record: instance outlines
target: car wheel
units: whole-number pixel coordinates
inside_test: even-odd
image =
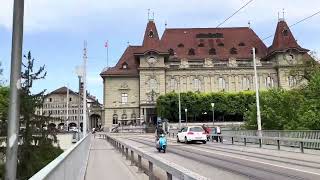
[[[180,143],[179,137],[177,135],[177,143]]]
[[[185,137],[185,140],[184,140],[186,144],[188,144],[187,137]]]
[[[206,144],[206,141],[203,141],[203,144]]]

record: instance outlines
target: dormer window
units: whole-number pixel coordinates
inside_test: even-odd
[[[126,62],[122,64],[122,69],[127,69],[128,68],[128,64]]]
[[[150,30],[149,33],[149,37],[153,38],[154,34],[152,30]]]
[[[245,43],[243,42],[241,42],[237,45],[240,46],[245,46]]]
[[[189,49],[188,55],[195,55],[195,51],[192,47],[191,49]]]
[[[179,48],[183,48],[184,46],[185,45],[181,43],[179,44],[178,45]]]
[[[233,47],[233,48],[230,49],[230,54],[237,54],[237,49]]]
[[[170,56],[173,56],[174,55],[174,51],[171,47],[168,51]]]
[[[223,47],[224,45],[225,44],[221,42],[217,44],[219,45],[217,46]]]
[[[286,29],[285,28],[282,32],[283,36],[288,36],[288,30]]]
[[[212,49],[209,49],[209,55],[216,55],[216,50],[214,48],[210,48]]]
[[[204,43],[200,43],[199,42],[198,47],[204,47]]]

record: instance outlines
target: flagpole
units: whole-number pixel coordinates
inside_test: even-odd
[[[107,40],[106,44],[107,58],[107,68],[109,68],[108,62],[109,60],[108,55],[108,51],[109,47],[108,40]]]

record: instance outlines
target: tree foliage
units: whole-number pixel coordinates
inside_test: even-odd
[[[19,145],[18,152],[18,168],[17,175],[18,179],[27,179],[29,178],[47,164],[59,155],[63,151],[58,147],[54,147],[52,143],[57,141],[55,132],[48,129],[43,128],[44,125],[48,125],[50,120],[49,116],[36,115],[35,112],[37,108],[41,108],[43,105],[45,90],[35,94],[30,91],[33,86],[35,81],[44,79],[46,75],[45,66],[40,66],[36,71],[34,67],[35,63],[35,59],[31,57],[31,52],[24,56],[22,67],[21,77],[22,81],[22,87],[19,91],[20,99],[20,127],[19,136],[22,140],[22,144]],[[0,88],[0,109],[4,120],[7,121],[7,108],[9,103],[8,101],[8,97],[9,88]],[[7,98],[5,102],[2,97]],[[4,104],[2,108],[2,103]]]
[[[202,117],[204,112],[208,114],[212,114],[212,108],[211,103],[214,103],[214,110],[217,115],[221,115],[223,117],[228,116],[232,116],[243,117],[244,113],[249,107],[249,105],[253,103],[254,99],[254,93],[250,91],[246,92],[247,91],[239,93],[227,93],[223,92],[217,93],[205,93],[193,92],[181,93],[181,110],[184,115],[184,109],[188,109],[188,121],[203,121]],[[157,100],[157,111],[159,116],[169,119],[172,122],[177,122],[179,117],[178,106],[178,94],[173,92],[165,95],[160,96]],[[209,120],[212,120],[211,116]]]

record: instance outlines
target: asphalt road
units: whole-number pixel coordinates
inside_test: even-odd
[[[138,147],[143,148],[155,154],[163,157],[202,175],[211,179],[266,179],[270,180],[289,179],[310,179],[315,180],[320,179],[320,157],[315,155],[279,151],[245,147],[217,144],[218,143],[196,144],[190,144],[176,143],[174,139],[169,139],[167,153],[158,153],[155,148],[154,139],[153,135],[143,135],[141,136],[122,136],[117,138]]]

